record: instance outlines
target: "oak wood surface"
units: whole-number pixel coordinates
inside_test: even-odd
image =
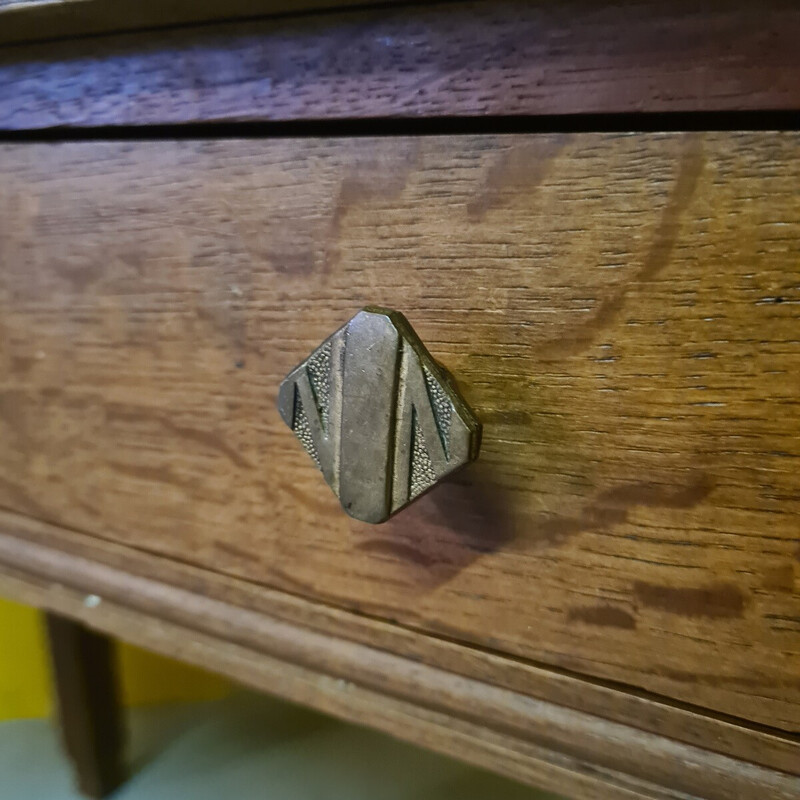
[[[534,700],[528,692],[502,690],[496,680],[503,675],[498,658],[370,620],[186,567],[192,588],[179,589],[158,579],[165,560],[8,514],[2,514],[0,540],[0,591],[22,601],[58,610],[100,630],[123,634],[138,644],[216,669],[252,685],[380,729],[573,797],[747,798],[795,798],[800,783],[796,768],[798,744],[771,736],[771,757],[787,757],[788,772],[770,770],[710,751],[728,737],[733,724],[696,715],[684,730],[707,728],[706,747],[687,746],[664,736],[560,706],[550,699]],[[490,682],[432,665],[441,648],[462,651],[461,667],[473,657],[494,659]],[[653,714],[690,720],[687,711],[640,699],[644,712],[635,722],[646,722]],[[262,602],[258,611],[208,596],[225,588]],[[390,638],[417,639],[425,655],[409,651],[400,656],[385,650]],[[372,629],[366,646],[348,638],[342,624],[347,619],[351,626]],[[751,753],[764,755],[765,734],[739,727],[738,734],[756,744]],[[634,698],[622,691],[609,691],[605,711],[616,711]],[[326,617],[330,623],[323,628],[312,624],[314,617]],[[166,564],[172,583],[178,565]],[[549,673],[555,687],[564,677]],[[84,600],[88,586],[93,593],[91,604]],[[151,573],[146,577],[136,576],[143,566]],[[75,554],[81,548],[90,558]],[[284,615],[291,608],[296,619]],[[108,566],[109,557],[120,566]]]
[[[629,1],[623,3],[569,2],[509,2],[505,0],[362,10],[75,40],[0,50],[0,128],[13,130],[71,126],[144,125],[220,121],[328,120],[332,119],[658,112],[800,110],[800,6],[788,0],[718,3]]]
[[[800,161],[797,133],[605,135],[7,145],[0,149],[0,505],[127,545],[548,665],[628,685],[777,728],[798,729],[798,452]],[[458,382],[485,427],[480,462],[382,527],[347,519],[277,414],[274,392],[285,373],[363,303],[399,307]]]

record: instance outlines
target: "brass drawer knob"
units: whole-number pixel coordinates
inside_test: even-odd
[[[481,427],[445,371],[432,358],[402,313],[369,306],[355,315],[288,374],[280,386],[278,404],[282,418],[304,446],[349,515],[365,522],[382,523],[446,476],[477,457]]]

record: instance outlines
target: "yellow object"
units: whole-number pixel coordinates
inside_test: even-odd
[[[0,720],[6,719],[48,716],[51,712],[52,706],[49,665],[43,628],[40,616],[36,610],[15,604],[0,598]],[[121,696],[125,705],[158,704],[176,702],[209,700],[221,698],[229,692],[230,686],[224,679],[198,669],[161,657],[123,643],[118,652],[121,677]]]

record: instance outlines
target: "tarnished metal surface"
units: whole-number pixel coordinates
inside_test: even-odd
[[[405,318],[395,311],[368,306],[326,340],[307,359],[292,370],[280,386],[278,403],[280,414],[322,472],[347,514],[372,524],[384,521],[446,476],[478,456],[480,424],[442,368],[431,357]]]

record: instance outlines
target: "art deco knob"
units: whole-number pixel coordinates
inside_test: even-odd
[[[402,314],[386,309],[367,307],[323,342],[309,357],[290,372],[280,386],[278,403],[280,414],[317,465],[347,514],[370,523],[383,522],[442,479],[478,456],[481,426],[442,367],[435,362]]]

